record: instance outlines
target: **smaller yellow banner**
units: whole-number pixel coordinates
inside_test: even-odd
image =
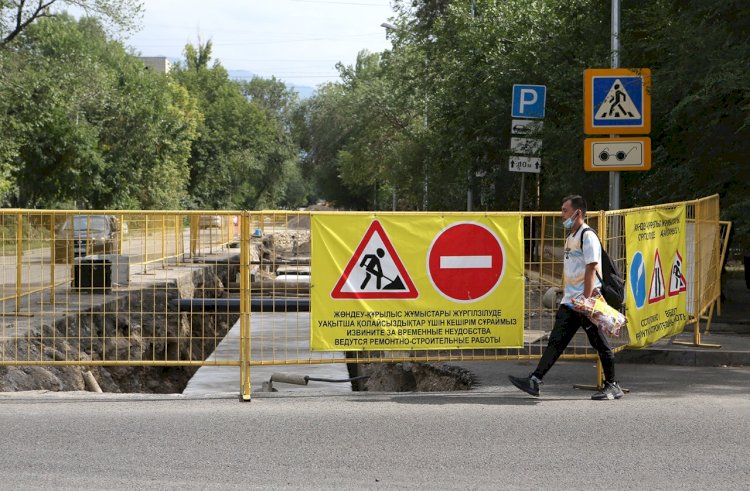
[[[686,213],[684,205],[673,209],[656,210],[627,214],[625,218],[626,236],[626,250],[628,265],[626,293],[626,313],[630,338],[630,347],[644,347],[650,345],[664,337],[670,337],[682,332],[687,320],[686,300],[687,296],[686,265]]]

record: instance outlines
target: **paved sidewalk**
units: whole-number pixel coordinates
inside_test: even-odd
[[[627,350],[617,355],[619,363],[646,363],[688,366],[750,366],[750,290],[746,286],[744,280],[744,271],[734,271],[726,274],[722,285],[723,299],[721,306],[721,316],[716,312],[709,327],[704,320],[700,325],[701,345],[720,345],[720,348],[689,346],[673,343],[673,341],[694,342],[694,325],[687,326],[686,331],[672,339],[663,339],[649,347],[638,350]]]

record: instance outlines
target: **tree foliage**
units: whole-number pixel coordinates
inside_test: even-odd
[[[588,197],[590,208],[608,208],[608,174],[583,172],[583,69],[610,67],[610,3],[597,0],[396,0],[395,28],[387,31],[393,47],[380,55],[376,70],[365,71],[360,58],[354,67],[341,67],[341,82],[323,87],[305,106],[306,135],[300,141],[307,153],[306,170],[321,183],[321,193],[347,207],[386,208],[386,200],[373,200],[373,188],[399,183],[399,209],[465,210],[469,194],[474,208],[502,210],[517,209],[521,176],[508,170],[512,85],[520,82],[547,85],[547,114],[539,138],[543,138],[540,208],[557,209],[559,197],[575,191]],[[734,220],[739,237],[748,235],[750,166],[746,163],[750,145],[750,75],[746,68],[750,53],[750,4],[743,0],[637,0],[622,3],[620,67],[651,67],[653,75],[652,110],[653,171],[622,174],[621,206],[645,205],[699,197],[716,192],[721,195],[724,217]],[[524,208],[537,207],[535,193],[527,192]]]
[[[13,102],[5,111],[6,123],[13,131],[3,147],[7,149],[4,162],[10,170],[15,188],[7,199],[12,204],[25,207],[53,207],[71,203],[94,208],[137,206],[163,208],[177,207],[186,192],[188,175],[186,159],[200,117],[195,108],[195,103],[186,92],[164,77],[144,69],[140,61],[127,53],[119,42],[110,41],[96,19],[86,18],[77,21],[66,15],[52,19],[44,19],[27,29],[16,42],[16,50],[2,54],[16,65],[17,71],[4,80],[3,93]]]
[[[133,30],[137,25],[142,15],[142,4],[136,0],[1,0],[0,5],[0,49],[12,42],[30,26],[42,19],[52,17],[67,8],[76,8],[82,11],[88,17],[95,18],[107,25],[111,25],[116,31],[126,31]]]
[[[284,103],[293,104],[292,100],[286,95],[272,82],[267,87],[258,82],[244,85],[230,80],[227,72],[218,61],[210,65],[211,53],[211,40],[197,46],[187,45],[185,51],[185,62],[176,66],[174,78],[197,98],[199,109],[205,117],[198,130],[199,136],[192,146],[189,162],[190,168],[189,192],[192,202],[188,205],[203,208],[251,208],[274,207],[285,202],[287,180],[296,173],[297,156],[288,125],[284,121]]]
[[[297,96],[279,81],[258,79],[244,84],[229,80],[227,72],[218,62],[211,63],[211,43],[186,46],[184,63],[172,74],[165,75],[145,69],[143,63],[118,41],[113,39],[95,17],[78,19],[62,14],[53,16],[39,15],[12,39],[12,47],[0,47],[0,199],[7,205],[28,207],[139,208],[153,209],[185,207],[220,208],[292,207],[307,204],[309,189],[299,169],[299,153],[293,139],[292,117],[298,104]],[[114,5],[118,2],[96,2],[96,5]]]

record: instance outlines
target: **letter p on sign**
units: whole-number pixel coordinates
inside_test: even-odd
[[[536,119],[543,119],[545,114],[546,90],[546,86],[540,85],[527,85],[515,84],[513,87],[512,112],[512,117]]]

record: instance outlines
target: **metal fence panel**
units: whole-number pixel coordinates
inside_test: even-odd
[[[309,287],[316,277],[310,263],[310,212],[274,211],[127,211],[25,210],[9,209],[0,211],[0,298],[3,321],[0,332],[0,365],[177,366],[231,365],[241,367],[241,396],[249,398],[249,368],[258,365],[531,359],[541,357],[554,321],[555,307],[543,301],[550,289],[561,288],[565,234],[558,212],[523,212],[525,290],[524,347],[516,349],[468,349],[461,350],[310,352]],[[689,302],[698,345],[700,320],[710,320],[719,299],[721,266],[730,224],[719,221],[718,195],[687,202],[688,252],[694,260]],[[588,223],[597,230],[611,258],[626,273],[624,217],[628,212],[678,205],[666,204],[655,207],[588,213]],[[233,359],[211,357],[229,329],[236,325],[239,329],[240,348]],[[585,336],[576,336],[563,357],[569,359],[597,359]],[[610,341],[617,351],[628,345],[626,330]]]

